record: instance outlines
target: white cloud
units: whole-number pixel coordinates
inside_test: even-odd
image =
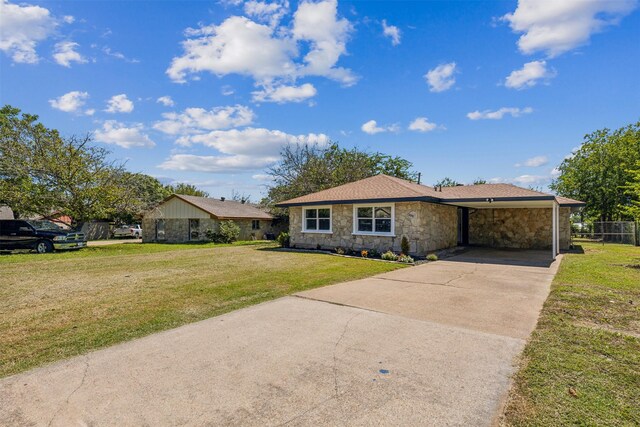
[[[259,170],[278,161],[280,151],[284,145],[305,143],[323,145],[328,144],[329,138],[323,134],[292,135],[278,130],[272,130],[261,128],[248,128],[241,130],[236,129],[212,131],[208,133],[183,137],[182,143],[192,144],[197,143],[217,150],[220,155],[202,156],[187,154],[173,154],[158,167],[165,169],[222,173],[246,170]]]
[[[525,114],[529,114],[533,112],[533,109],[530,107],[521,108],[509,107],[504,107],[494,111],[489,110],[479,111],[477,110],[473,112],[468,113],[467,117],[472,120],[489,119],[497,120],[502,119],[506,115],[510,115],[513,117],[519,117]]]
[[[304,41],[309,43],[309,50],[303,59],[305,64],[298,71],[298,75],[311,75],[324,76],[335,80],[347,85],[353,85],[357,80],[351,70],[335,66],[341,55],[346,54],[346,43],[349,35],[353,28],[350,22],[346,18],[337,19],[337,0],[325,0],[320,2],[302,1],[294,15],[293,37],[297,41]]]
[[[172,135],[186,135],[190,134],[203,133],[207,131],[223,129],[233,127],[246,126],[252,123],[255,117],[254,113],[250,108],[240,105],[235,106],[217,107],[207,111],[202,108],[187,108],[181,113],[170,112],[162,114],[164,120],[155,123],[153,127],[157,130]]]
[[[171,107],[175,105],[175,103],[171,97],[169,96],[162,96],[157,99],[156,102],[168,107]]]
[[[519,50],[525,54],[529,54],[541,51],[545,52],[550,57],[554,57],[587,43],[592,34],[603,31],[606,27],[618,24],[623,17],[631,12],[638,4],[636,0],[569,0],[555,1],[519,0],[516,10],[512,13],[504,15],[502,19],[508,22],[513,31],[517,33],[522,33],[518,41]]]
[[[323,134],[292,135],[278,130],[271,130],[263,128],[247,128],[243,129],[217,130],[207,133],[188,136],[183,139],[183,144],[188,145],[197,143],[217,150],[222,153],[232,155],[242,155],[277,158],[281,149],[284,145],[291,144],[307,143],[312,144],[325,145],[329,142],[329,138]]]
[[[455,78],[454,74],[456,71],[456,62],[450,62],[452,63],[441,64],[426,73],[424,77],[429,85],[431,92],[441,92],[450,89],[455,83]]]
[[[292,28],[282,26],[274,27],[258,23],[246,17],[234,16],[228,18],[218,25],[211,25],[185,31],[187,38],[183,43],[184,55],[174,58],[166,73],[173,81],[182,83],[186,81],[188,75],[207,71],[217,75],[238,74],[251,76],[260,86],[281,79],[292,81],[301,76],[322,76],[336,80],[346,85],[355,83],[356,78],[350,70],[335,66],[337,62],[346,52],[346,42],[352,27],[347,19],[337,17],[337,0],[325,0],[315,3],[304,1],[300,3],[294,15]],[[298,57],[301,48],[307,52],[300,62]]]
[[[55,44],[54,50],[53,57],[56,63],[65,67],[70,67],[72,62],[82,63],[86,63],[87,61],[80,53],[75,50],[80,44],[70,41],[64,41]]]
[[[547,183],[551,178],[547,175],[522,175],[512,179],[511,181],[516,184],[521,185],[541,185]]]
[[[264,182],[269,182],[273,181],[273,177],[271,175],[265,174],[256,174],[252,175],[252,177],[253,179]]]
[[[399,130],[399,128],[396,124],[384,127],[379,127],[376,120],[370,120],[365,123],[361,126],[361,130],[366,133],[371,135],[384,132],[395,132]]]
[[[252,17],[261,22],[267,23],[273,27],[277,26],[282,18],[288,13],[289,3],[287,0],[279,2],[278,1],[270,2],[251,0],[244,3],[244,10],[245,14]]]
[[[273,102],[277,103],[296,102],[301,102],[315,96],[317,92],[316,88],[311,83],[306,83],[300,86],[292,86],[282,85],[277,87],[265,86],[263,90],[252,92],[254,102]]]
[[[436,124],[428,121],[427,117],[418,117],[410,123],[408,129],[414,131],[423,132],[427,132],[435,130],[439,126]]]
[[[221,90],[222,95],[227,96],[233,95],[235,93],[234,89],[230,86],[228,85],[226,85],[222,87]]]
[[[51,107],[58,110],[71,113],[79,113],[81,108],[85,105],[86,101],[89,97],[89,94],[86,92],[75,91],[71,91],[55,99],[48,100]],[[89,115],[93,114],[92,110],[87,110],[86,114]]]
[[[546,165],[549,161],[547,156],[536,156],[526,160],[522,163],[517,163],[513,166],[518,167],[524,166],[529,167],[538,167]]]
[[[71,24],[75,22],[75,17],[70,15],[65,15],[67,16],[63,16],[62,20],[67,24]]]
[[[126,94],[119,94],[111,97],[107,102],[107,107],[104,111],[111,113],[129,113],[133,111],[134,105],[132,101],[128,99]]]
[[[122,60],[129,63],[137,63],[141,62],[138,59],[126,57],[123,53],[117,51],[113,51],[110,47],[106,46],[102,48],[102,50],[106,55]]]
[[[556,75],[556,71],[547,69],[546,65],[546,61],[533,61],[524,64],[523,68],[519,70],[515,70],[505,79],[505,86],[514,89],[522,89],[535,86],[539,80],[543,80],[547,81]]]
[[[141,147],[153,147],[155,144],[144,131],[144,126],[140,123],[135,123],[128,126],[123,123],[113,120],[108,120],[103,123],[103,127],[94,132],[95,140],[103,143],[116,145],[124,148]]]
[[[167,170],[189,171],[215,173],[231,173],[243,171],[248,171],[261,169],[270,165],[276,162],[278,158],[257,158],[250,156],[201,156],[189,154],[176,154],[171,156],[157,167]]]
[[[383,35],[390,38],[393,46],[399,45],[401,41],[401,33],[398,27],[393,25],[388,25],[385,19],[382,22],[383,31]]]
[[[50,14],[49,10],[40,6],[26,5],[19,5],[10,3],[6,0],[0,0],[0,49],[12,58],[15,63],[28,63],[33,64],[38,62],[39,58],[36,52],[36,48],[37,44],[52,35],[57,25],[56,21]]]

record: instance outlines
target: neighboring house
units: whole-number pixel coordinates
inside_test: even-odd
[[[59,212],[53,212],[49,215],[33,215],[25,219],[32,220],[42,221],[44,220],[51,221],[59,227],[67,230],[71,229],[72,219],[70,216],[63,214]]]
[[[173,194],[166,199],[155,208],[145,214],[142,223],[142,236],[143,242],[168,242],[172,243],[207,240],[205,234],[207,230],[217,231],[221,221],[232,220],[241,227],[240,240],[263,239],[266,233],[272,233],[271,224],[274,217],[250,204],[227,200],[223,198],[219,199]]]
[[[14,219],[14,214],[11,208],[7,206],[0,206],[0,219]]]
[[[476,245],[505,248],[550,249],[554,258],[560,249],[567,249],[570,244],[570,210],[584,206],[583,202],[564,198],[507,184],[488,184],[434,188],[385,175],[377,176],[285,201],[276,206],[289,208],[290,242],[294,247],[332,249],[340,247],[356,250],[367,249],[399,251],[402,237],[407,237],[412,255],[424,256],[431,251],[462,245]]]

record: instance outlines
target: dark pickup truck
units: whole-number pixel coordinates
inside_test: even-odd
[[[46,253],[54,250],[65,250],[78,249],[86,247],[86,242],[85,235],[79,232],[64,230],[53,223],[49,221],[5,220],[0,220],[0,251],[19,250],[34,250],[39,253]]]

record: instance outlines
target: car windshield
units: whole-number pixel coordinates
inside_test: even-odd
[[[53,230],[57,231],[61,230],[61,227],[51,221],[45,220],[33,220],[27,222],[37,230]]]

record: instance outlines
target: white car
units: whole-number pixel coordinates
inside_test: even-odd
[[[137,238],[141,238],[142,234],[142,230],[140,225],[122,225],[113,230],[112,235],[113,238],[119,238],[128,237]]]

